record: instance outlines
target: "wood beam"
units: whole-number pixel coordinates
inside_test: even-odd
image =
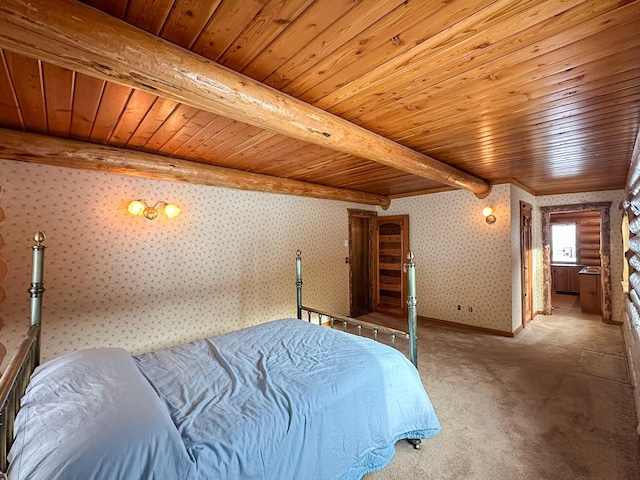
[[[455,187],[470,190],[482,199],[491,191],[487,182],[376,134],[215,63],[74,0],[3,0],[0,4],[0,47],[45,61],[58,66],[145,91],[194,107],[315,144],[381,163],[394,168]]]
[[[30,133],[14,131],[0,128],[0,158],[40,164],[91,170],[133,176],[255,191],[293,195],[351,202],[380,206],[386,210],[390,204],[390,199],[384,196],[302,182],[295,180],[251,173],[141,152]]]

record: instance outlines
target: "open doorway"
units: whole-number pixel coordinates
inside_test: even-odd
[[[347,260],[349,264],[349,288],[350,316],[356,318],[374,312],[379,312],[403,317],[407,317],[407,284],[403,270],[403,265],[406,260],[409,249],[409,215],[377,216],[376,212],[364,210],[348,209],[349,237],[349,256]]]
[[[373,312],[373,283],[372,279],[373,263],[373,238],[374,220],[377,216],[377,212],[364,210],[348,209],[349,235],[349,282],[350,316],[354,318]]]
[[[554,295],[562,294],[570,298],[572,294],[580,303],[582,311],[599,312],[604,323],[611,323],[612,308],[611,303],[610,234],[610,212],[611,202],[541,207],[542,217],[543,261],[543,287],[544,315],[552,315]],[[576,232],[582,231],[581,235],[576,234],[573,244],[569,240],[565,246],[558,241],[552,252],[554,224],[558,226],[558,235],[568,235],[574,228]],[[596,222],[586,220],[597,217],[598,230],[591,228]]]

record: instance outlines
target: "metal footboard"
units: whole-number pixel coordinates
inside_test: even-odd
[[[40,327],[42,300],[42,296],[45,290],[43,283],[43,266],[45,246],[40,244],[46,237],[39,231],[34,237],[36,244],[33,248],[33,269],[31,286],[28,290],[31,296],[31,312],[30,317],[31,325],[26,336],[23,340],[0,379],[0,472],[6,472],[8,465],[7,455],[13,443],[14,434],[13,429],[15,419],[20,408],[21,399],[25,392],[31,375],[40,362]]]
[[[31,326],[27,335],[16,352],[0,380],[0,399],[2,407],[0,414],[0,471],[5,472],[7,468],[7,455],[13,443],[13,427],[15,418],[20,407],[20,401],[26,390],[31,374],[38,363],[38,341],[40,326]]]
[[[301,308],[302,312],[306,312],[307,320],[309,322],[316,320],[319,325],[327,325],[332,328],[336,328],[336,323],[341,324],[344,331],[349,331],[349,326],[355,327],[357,336],[362,336],[363,330],[371,331],[373,340],[379,341],[379,334],[385,334],[389,336],[392,347],[396,348],[396,338],[400,337],[408,340],[410,337],[408,333],[400,330],[371,323],[349,317],[334,315],[323,312],[303,305]]]
[[[349,331],[350,326],[355,327],[356,334],[361,336],[364,329],[371,331],[373,340],[379,341],[379,334],[384,334],[390,337],[391,346],[396,348],[396,338],[403,338],[409,340],[409,357],[414,366],[418,369],[417,356],[417,320],[416,307],[417,303],[416,296],[414,254],[410,252],[408,258],[409,262],[403,266],[408,275],[408,296],[407,300],[408,308],[408,332],[367,322],[349,317],[331,314],[302,305],[302,274],[301,253],[298,249],[296,259],[297,312],[297,318],[302,320],[304,311],[306,313],[307,321],[312,322],[317,319],[317,324],[335,327],[336,322],[341,323],[343,331]]]

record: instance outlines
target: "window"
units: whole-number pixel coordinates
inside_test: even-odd
[[[577,263],[576,232],[577,231],[575,222],[570,224],[557,224],[551,225],[551,239],[552,261],[554,263]]]

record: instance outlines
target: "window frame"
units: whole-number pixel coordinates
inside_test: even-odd
[[[551,263],[555,264],[578,265],[580,261],[578,249],[579,223],[575,222],[567,222],[565,223],[554,223],[550,225],[550,237]],[[561,227],[568,227],[573,226],[574,231],[573,250],[574,250],[573,255],[570,260],[561,259],[557,259],[555,255],[556,251],[554,247],[554,228]]]

